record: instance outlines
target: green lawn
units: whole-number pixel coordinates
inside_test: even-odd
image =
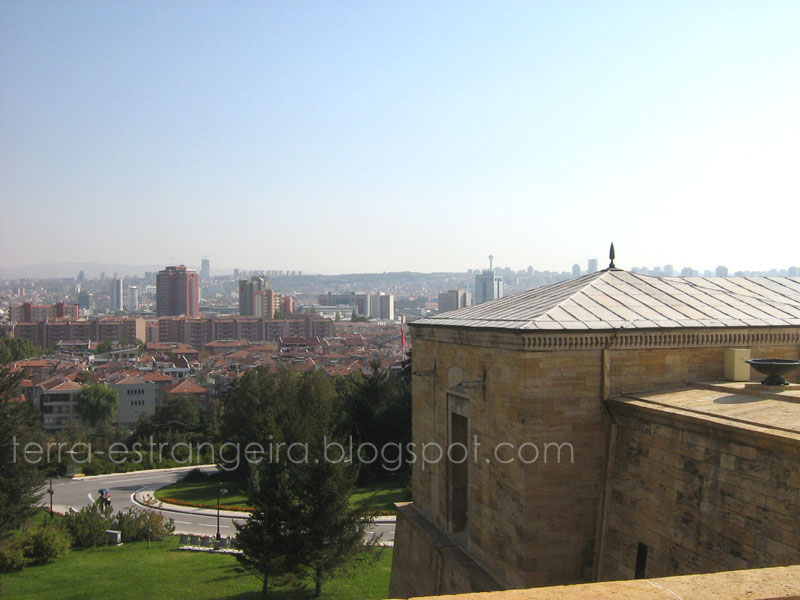
[[[220,496],[220,506],[224,508],[241,508],[249,506],[246,494],[239,484],[226,477],[216,474],[208,475],[207,480],[193,481],[180,480],[156,491],[155,495],[160,501],[169,498],[210,508],[216,508],[218,484],[228,492]]]
[[[373,482],[364,486],[358,487],[350,499],[351,506],[372,499],[372,506],[374,510],[381,512],[395,513],[396,509],[394,505],[395,502],[405,502],[410,500],[410,494],[404,482],[394,479]]]
[[[74,550],[58,561],[48,565],[27,568],[21,572],[1,576],[3,598],[21,600],[78,600],[89,599],[140,600],[150,598],[164,600],[256,599],[260,597],[260,581],[253,575],[240,571],[234,557],[220,554],[178,551],[178,538],[172,537],[154,544],[148,551],[146,542],[129,543],[119,547]],[[379,600],[387,597],[392,553],[392,548],[384,548],[378,561],[349,576],[328,581],[323,588],[323,597],[332,600]],[[308,598],[309,592],[296,594],[288,590],[279,590],[271,596],[277,600]]]
[[[168,498],[208,508],[216,508],[217,480],[221,481],[221,485],[229,492],[220,498],[220,506],[224,508],[245,507],[248,503],[244,490],[237,484],[226,478],[221,478],[216,474],[209,476],[207,481],[189,481],[181,480],[155,491],[155,497],[166,502]],[[394,503],[410,500],[409,494],[404,482],[396,479],[389,479],[371,483],[367,485],[358,487],[350,500],[351,505],[364,502],[373,497],[373,509],[382,513],[395,513]]]

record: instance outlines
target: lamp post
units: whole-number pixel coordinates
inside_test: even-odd
[[[220,495],[223,495],[227,493],[227,489],[221,487],[221,483],[218,483],[217,494],[217,533],[216,538],[218,542],[221,538],[220,529]]]
[[[51,520],[54,517],[53,512],[53,498],[54,492],[52,480],[53,478],[52,471],[51,469],[49,479],[49,487],[48,492],[50,499],[50,516]]]

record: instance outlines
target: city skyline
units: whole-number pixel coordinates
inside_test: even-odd
[[[308,272],[453,271],[483,265],[489,251],[504,265],[565,270],[579,257],[603,259],[609,241],[617,243],[620,265],[657,264],[728,266],[739,271],[794,264],[792,239],[774,224],[795,205],[800,185],[793,157],[800,128],[800,82],[790,74],[800,59],[800,5],[789,3],[637,3],[605,4],[437,2],[431,3],[182,5],[145,2],[133,4],[5,4],[0,7],[0,70],[5,92],[0,99],[0,170],[4,215],[0,245],[0,268],[10,268],[59,260],[178,264],[190,253],[233,268],[241,257],[263,256],[286,269]],[[35,207],[36,244],[30,243],[31,207]]]

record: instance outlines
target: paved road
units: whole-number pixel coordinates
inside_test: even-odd
[[[112,505],[115,511],[138,505],[132,500],[135,493],[145,489],[150,489],[171,483],[181,478],[190,469],[178,470],[170,470],[126,473],[74,479],[53,479],[54,494],[53,499],[54,511],[65,512],[71,507],[78,509],[91,503],[98,498],[98,489],[105,488],[110,490]],[[215,535],[217,531],[217,517],[155,509],[165,516],[174,520],[176,532],[203,535]],[[382,536],[381,542],[393,542],[395,523],[376,523],[372,529],[374,533]],[[239,522],[243,520],[220,517],[220,533],[224,536],[235,535],[234,520]],[[50,503],[46,493],[43,498],[43,503]],[[213,466],[203,470],[214,471]]]

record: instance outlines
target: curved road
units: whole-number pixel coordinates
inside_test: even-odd
[[[67,512],[70,508],[79,509],[95,501],[98,497],[98,490],[102,488],[110,489],[112,506],[115,511],[135,506],[142,507],[133,498],[134,494],[143,490],[151,490],[176,481],[195,467],[188,468],[123,473],[71,479],[53,479],[53,507],[56,512]],[[169,509],[152,509],[175,521],[175,532],[211,536],[217,533],[217,517]],[[393,543],[395,522],[380,522],[375,524],[369,533],[380,535],[383,543]],[[234,536],[236,532],[233,522],[243,522],[243,519],[234,519],[220,516],[220,532],[222,536]],[[45,492],[42,501],[42,505],[49,506],[49,498]],[[213,466],[202,469],[211,472],[215,470]]]

